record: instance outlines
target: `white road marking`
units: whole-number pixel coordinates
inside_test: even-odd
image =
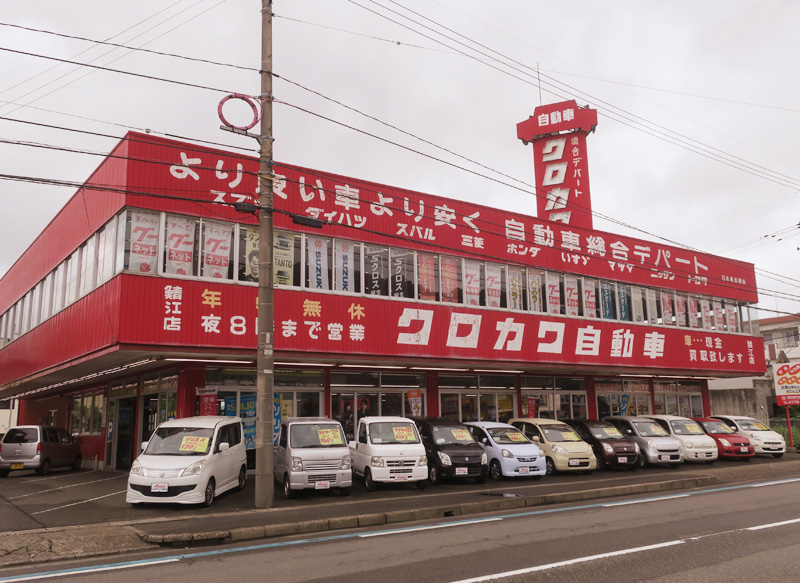
[[[83,482],[66,486],[59,487],[21,495],[10,498],[8,500],[16,500],[22,498],[43,494],[66,489],[71,488],[97,483],[105,481],[114,480],[127,477],[125,474],[120,476],[115,476],[111,478],[105,478],[100,480],[96,480],[87,482]]]
[[[796,519],[788,520],[785,521],[751,527],[747,528],[746,530],[753,531],[782,526],[790,524],[800,523],[800,518]]]
[[[687,497],[691,494],[682,494],[680,495],[666,496],[662,497],[637,500],[620,502],[603,504],[602,507],[610,507],[628,505],[661,501]]]
[[[118,494],[123,494],[128,490],[121,490],[123,491],[116,492],[102,496],[65,505],[31,513],[31,515],[36,515],[56,510],[58,510],[78,505],[94,501]]]
[[[771,482],[751,485],[751,487],[756,488],[783,484],[796,482],[800,480],[800,478],[793,479],[789,479]]]
[[[181,558],[165,558],[146,561],[113,565],[102,565],[95,567],[89,567],[79,568],[48,573],[36,573],[28,575],[22,575],[17,577],[1,578],[2,583],[8,583],[30,581],[42,579],[61,577],[72,575],[84,575],[88,574],[136,567],[157,565],[172,562],[178,562]]]
[[[503,519],[498,517],[499,518],[494,518],[474,520],[463,521],[452,523],[428,526],[411,527],[402,529],[383,531],[359,535],[359,538],[366,538],[397,534],[402,534],[412,532],[445,528],[466,525],[467,525],[497,521],[501,521]]]

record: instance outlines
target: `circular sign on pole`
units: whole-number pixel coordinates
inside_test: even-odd
[[[259,101],[256,99],[250,96],[242,94],[232,94],[223,98],[218,105],[218,114],[219,118],[224,125],[242,131],[246,131],[252,128],[258,124],[262,115]],[[248,125],[238,126],[228,122],[223,113],[223,107],[226,102],[232,99],[240,99],[246,102],[251,108],[253,115],[253,119]]]

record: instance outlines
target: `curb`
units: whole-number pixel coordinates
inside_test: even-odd
[[[459,516],[581,501],[602,498],[694,488],[718,484],[720,480],[713,475],[660,482],[603,488],[571,492],[524,496],[504,497],[494,500],[447,505],[411,510],[402,510],[281,524],[245,527],[222,531],[157,535],[138,532],[142,542],[162,546],[189,545],[196,542],[201,544],[222,543],[313,533],[415,521]]]

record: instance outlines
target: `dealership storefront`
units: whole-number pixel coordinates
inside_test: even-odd
[[[661,413],[697,416],[710,413],[706,377],[757,375],[764,371],[763,343],[750,327],[749,308],[757,299],[753,265],[685,249],[600,231],[562,215],[548,220],[297,167],[276,166],[274,260],[275,417],[325,415],[353,425],[360,415],[436,415],[458,420],[506,420],[523,414],[561,419],[623,414]],[[255,420],[255,368],[258,228],[254,216],[235,211],[230,203],[252,200],[259,161],[226,152],[130,132],[0,282],[0,400],[18,396],[20,423],[47,421],[83,436],[84,458],[119,468],[129,467],[138,444],[163,420],[200,414],[241,415],[251,429]],[[322,230],[292,221],[297,216],[322,219]],[[559,180],[561,165],[548,180]]]

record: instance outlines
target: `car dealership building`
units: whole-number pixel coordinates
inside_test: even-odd
[[[671,245],[594,230],[591,219],[585,139],[596,123],[596,113],[569,102],[543,107],[518,127],[519,137],[534,147],[538,217],[293,166],[275,164],[274,272],[275,417],[323,415],[348,421],[352,415],[438,415],[459,420],[504,420],[520,416],[571,418],[650,413],[701,416],[711,412],[706,378],[753,376],[765,372],[763,343],[750,321],[749,309],[758,299],[753,265]],[[255,416],[258,222],[255,214],[237,211],[233,203],[254,201],[259,160],[229,152],[131,131],[117,146],[0,281],[0,399],[18,398],[18,422],[60,425],[81,436],[84,458],[112,468],[129,468],[138,444],[164,419],[202,414],[239,414],[252,429]],[[323,228],[315,228],[307,218],[321,219]]]

